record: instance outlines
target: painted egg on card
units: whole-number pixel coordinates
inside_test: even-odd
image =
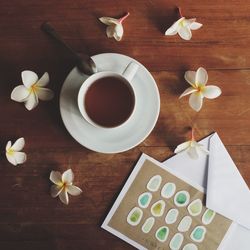
[[[147,208],[149,204],[150,203],[152,198],[152,194],[150,192],[146,192],[142,194],[141,194],[138,199],[138,203],[140,207],[145,208]]]
[[[143,215],[143,211],[139,208],[138,207],[134,207],[129,213],[127,217],[127,221],[130,225],[135,226],[139,224],[141,220]]]
[[[192,218],[190,216],[187,216],[183,217],[178,226],[178,231],[181,232],[187,232],[189,229],[192,223]]]
[[[207,209],[204,213],[202,217],[202,223],[205,225],[207,225],[211,223],[214,218],[216,214],[213,210],[209,209]]]
[[[173,196],[176,190],[176,185],[173,183],[169,183],[171,182],[167,183],[163,186],[163,187],[161,191],[161,196],[165,198],[169,198]]]
[[[204,240],[206,232],[206,228],[203,226],[199,226],[195,227],[191,234],[191,239],[196,242],[202,242]]]
[[[155,222],[155,218],[154,217],[151,217],[147,218],[142,227],[142,231],[145,233],[149,233],[151,230]]]
[[[163,226],[159,228],[156,232],[155,237],[161,242],[165,242],[167,239],[169,232],[169,228],[165,226]]]
[[[197,216],[201,213],[202,209],[202,201],[199,199],[197,199],[193,201],[189,204],[188,209],[189,214],[193,216]]]
[[[198,250],[198,248],[195,244],[191,243],[187,244],[183,247],[183,250]]]
[[[160,200],[156,202],[152,205],[151,210],[152,215],[156,217],[159,217],[163,215],[165,208],[165,202],[162,200]]]
[[[162,177],[160,175],[156,175],[152,177],[151,178],[148,183],[147,185],[147,189],[150,191],[155,192],[159,189],[160,186],[162,181]]]
[[[168,224],[172,224],[176,222],[177,218],[178,218],[179,212],[177,209],[170,209],[167,214],[165,218],[165,222]]]
[[[177,192],[174,198],[174,202],[176,206],[180,207],[184,207],[185,206],[189,203],[190,197],[189,193],[186,191],[181,191]]]
[[[180,233],[176,233],[171,240],[169,246],[171,250],[179,250],[183,242],[184,238],[184,236]]]

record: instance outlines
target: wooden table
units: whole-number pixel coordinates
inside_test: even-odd
[[[15,167],[9,164],[2,153],[0,158],[1,180],[0,221],[0,249],[72,250],[85,249],[133,249],[129,245],[101,229],[100,225],[142,151],[161,161],[173,154],[173,149],[188,138],[188,128],[192,126],[196,131],[197,140],[214,131],[218,132],[247,183],[250,184],[250,99],[250,32],[249,25],[250,1],[237,0],[233,1],[213,0],[208,1],[138,0],[90,0],[45,0],[41,1],[27,0],[12,0],[0,2],[0,49],[1,79],[0,102],[0,145],[3,153],[8,139],[14,140],[23,136],[26,141],[25,151],[28,155],[28,161],[20,167]],[[69,55],[44,33],[40,31],[40,24],[49,20],[76,51],[86,51],[92,55],[105,52],[115,52],[125,54],[138,60],[150,70],[158,84],[161,97],[161,111],[157,125],[149,137],[137,147],[124,153],[107,155],[89,151],[73,140],[64,127],[59,114],[58,102],[60,89],[65,78],[74,65]],[[33,70],[41,75],[44,71],[49,71],[51,79],[50,86],[57,94],[52,102],[41,102],[37,108],[30,112],[25,109],[23,105],[10,100],[10,93],[15,86],[21,83],[20,72],[26,69]],[[201,112],[197,113],[189,108],[187,99],[178,100],[178,96],[189,86],[183,78],[185,70],[191,69],[195,70],[202,65],[209,72],[209,83],[222,87],[222,96],[214,100],[206,100]],[[70,203],[67,207],[57,199],[51,199],[49,191],[50,187],[49,174],[51,170],[63,171],[71,167],[76,175],[74,183],[83,189],[83,195],[76,197],[70,197]],[[199,22],[204,24],[204,28],[193,32],[192,41],[181,40],[178,36],[164,37],[164,31],[177,19],[176,4],[182,7],[183,15],[187,17],[197,17]],[[105,16],[119,17],[129,10],[131,16],[124,22],[125,34],[121,43],[106,37],[105,31],[106,27],[98,21],[98,17]]]

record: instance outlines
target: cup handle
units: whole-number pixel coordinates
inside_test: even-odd
[[[130,62],[125,69],[122,74],[122,76],[128,80],[130,82],[132,80],[136,73],[139,67],[139,65],[133,62]]]

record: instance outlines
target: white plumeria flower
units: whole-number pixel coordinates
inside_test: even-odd
[[[185,40],[190,40],[192,36],[192,34],[191,30],[196,30],[202,27],[202,24],[197,22],[196,23],[196,18],[188,19],[184,18],[186,17],[182,17],[178,20],[169,28],[167,30],[165,33],[165,35],[170,36],[175,35],[178,33],[181,38]]]
[[[103,17],[99,18],[100,21],[108,26],[106,30],[107,37],[111,38],[113,37],[118,41],[120,41],[122,38],[124,31],[122,24],[122,23],[129,15],[129,13],[126,14],[126,15],[119,19],[117,19],[109,17]]]
[[[68,193],[74,196],[80,195],[82,192],[82,190],[78,187],[73,185],[74,175],[71,169],[69,169],[66,171],[61,175],[61,173],[57,171],[51,171],[50,176],[50,180],[55,184],[51,186],[51,196],[54,198],[58,196],[63,203],[67,205],[69,202],[69,200]]]
[[[196,72],[194,71],[186,71],[184,77],[185,79],[191,86],[184,91],[179,98],[181,98],[184,96],[191,94],[189,99],[189,103],[192,109],[193,109],[198,112],[202,107],[203,102],[203,98],[205,97],[209,99],[213,99],[216,98],[222,94],[221,90],[218,86],[210,85],[206,86],[206,84],[208,80],[208,76],[207,72],[204,68],[200,67]]]
[[[25,142],[24,138],[20,138],[12,145],[11,141],[8,141],[6,147],[6,156],[8,161],[12,164],[16,166],[19,164],[23,164],[26,160],[27,159],[27,155],[23,152],[19,152],[24,148]]]
[[[192,136],[191,140],[190,140],[186,142],[182,143],[179,145],[177,147],[174,151],[174,153],[179,154],[177,153],[186,152],[192,159],[196,159],[198,158],[200,153],[205,154],[209,154],[209,151],[205,149],[203,145],[199,143],[195,140],[193,130],[192,131]]]
[[[20,85],[14,88],[11,94],[11,99],[18,102],[24,102],[25,106],[28,110],[32,110],[33,109],[38,105],[39,101],[39,99],[42,100],[46,101],[52,99],[54,95],[53,91],[47,88],[43,88],[49,83],[49,75],[47,72],[43,74],[43,76],[39,79],[37,74],[32,71],[26,70],[21,73],[21,74],[23,85]]]

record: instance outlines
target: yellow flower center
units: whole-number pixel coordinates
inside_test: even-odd
[[[7,150],[7,154],[12,155],[13,155],[15,151],[11,148]]]
[[[202,85],[198,83],[194,85],[196,85],[195,89],[196,87],[197,92],[202,93],[205,87],[205,86]]]
[[[33,84],[29,89],[30,93],[33,92],[35,93],[38,89],[39,88],[35,85],[37,84]]]
[[[187,25],[187,23],[185,19],[185,18],[179,22],[179,26],[184,27],[188,26]]]
[[[58,185],[59,187],[63,189],[67,188],[67,183],[65,182],[60,182]]]

